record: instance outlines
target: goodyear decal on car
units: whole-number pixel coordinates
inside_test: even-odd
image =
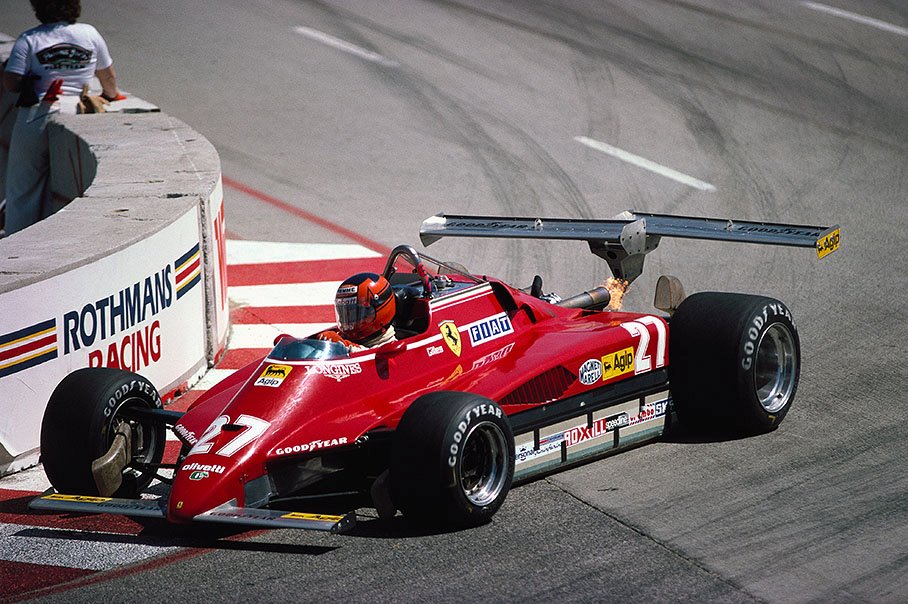
[[[488,342],[509,334],[513,333],[514,330],[507,313],[502,312],[494,316],[485,318],[468,325],[464,328],[469,334],[471,344],[474,346]]]
[[[816,248],[818,259],[821,259],[838,249],[841,241],[840,228],[835,228],[835,229],[824,235],[819,238],[816,243]]]
[[[275,364],[268,365],[254,384],[256,386],[279,387],[292,370],[292,366]]]
[[[602,379],[605,381],[630,373],[634,373],[634,357],[635,355],[633,346],[618,351],[602,357]]]
[[[462,350],[462,342],[458,327],[453,321],[447,320],[449,321],[444,321],[439,324],[439,329],[444,341],[452,352],[459,357]]]

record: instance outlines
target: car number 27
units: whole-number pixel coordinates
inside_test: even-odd
[[[217,450],[214,454],[230,457],[246,445],[252,442],[264,433],[271,423],[256,417],[244,414],[237,418],[233,425],[246,428],[237,432],[235,436]],[[209,453],[213,446],[213,440],[226,424],[230,424],[230,416],[222,415],[214,420],[202,436],[192,448],[187,456]]]
[[[638,339],[635,347],[634,374],[649,372],[654,368],[652,356],[649,351],[651,336],[648,326],[652,326],[656,332],[655,355],[655,368],[662,368],[665,364],[667,341],[667,331],[665,323],[662,319],[654,316],[643,316],[633,321],[623,323],[619,325],[633,336]]]

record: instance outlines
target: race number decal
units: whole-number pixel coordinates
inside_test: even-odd
[[[252,442],[263,434],[271,424],[267,421],[245,414],[239,416],[233,424],[246,429],[238,431],[236,435],[214,453],[218,455],[230,457],[246,445]],[[187,456],[209,453],[213,446],[213,440],[221,432],[225,425],[230,424],[230,417],[223,415],[215,419],[191,450]]]
[[[667,341],[667,332],[665,324],[662,320],[654,316],[643,316],[634,321],[622,323],[621,327],[629,332],[631,336],[637,338],[635,349],[635,356],[633,360],[633,371],[635,375],[651,371],[655,368],[662,368],[665,364]],[[650,344],[652,337],[648,326],[652,326],[656,333],[654,357],[650,353]]]

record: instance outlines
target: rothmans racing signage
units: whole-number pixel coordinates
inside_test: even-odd
[[[201,261],[197,242],[183,254],[150,274],[126,286],[111,290],[105,295],[73,307],[60,315],[0,335],[0,378],[78,351],[87,351],[89,366],[113,367],[133,371],[138,371],[160,360],[162,351],[160,315],[201,283]]]

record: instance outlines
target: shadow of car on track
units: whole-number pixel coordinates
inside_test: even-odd
[[[737,441],[757,437],[761,435],[738,430],[701,427],[695,429],[687,426],[680,422],[675,421],[659,440],[662,442],[680,444],[702,444]]]

